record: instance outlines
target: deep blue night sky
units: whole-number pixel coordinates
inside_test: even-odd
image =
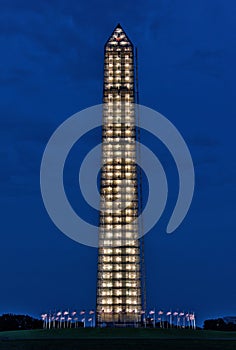
[[[175,178],[171,180],[173,187],[166,210],[161,220],[146,237],[147,298],[149,308],[195,310],[200,326],[203,319],[236,314],[236,282],[235,277],[236,255],[235,217],[236,173],[235,152],[236,102],[235,77],[236,47],[236,4],[234,0],[156,0],[115,2],[106,0],[92,1],[59,0],[55,1],[0,0],[1,92],[1,170],[0,174],[1,198],[1,252],[0,259],[1,269],[0,312],[28,313],[36,316],[55,307],[83,309],[95,308],[97,250],[72,241],[60,232],[51,221],[44,207],[40,193],[39,172],[42,155],[47,142],[53,132],[66,118],[82,109],[102,102],[103,56],[103,45],[119,21],[139,50],[139,69],[140,103],[157,110],[171,120],[186,140],[194,161],[196,176],[196,185],[194,197],[190,211],[182,224],[173,235],[166,235],[165,229],[177,191],[176,171],[155,140],[149,139],[149,147],[156,151],[166,170]]]

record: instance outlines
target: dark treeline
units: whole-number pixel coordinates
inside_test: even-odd
[[[0,318],[0,331],[21,330],[38,329],[43,327],[43,322],[40,320],[27,315],[4,314],[3,314]]]
[[[212,330],[229,331],[236,331],[236,324],[232,323],[227,323],[221,318],[217,318],[219,319],[213,319],[205,320],[204,323],[204,330]]]

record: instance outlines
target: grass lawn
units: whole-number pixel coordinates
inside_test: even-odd
[[[133,350],[145,349],[186,350],[209,350],[213,349],[220,350],[236,350],[236,332],[221,332],[215,331],[163,329],[100,329],[87,328],[83,329],[66,329],[44,330],[15,331],[7,332],[0,332],[0,350],[48,350],[96,350],[100,349],[107,350]]]

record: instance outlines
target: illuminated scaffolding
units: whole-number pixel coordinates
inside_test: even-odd
[[[142,312],[142,294],[140,250],[140,242],[138,238],[139,228],[137,220],[139,207],[138,171],[136,164],[136,136],[134,104],[135,100],[134,48],[123,29],[118,24],[105,46],[104,79],[103,99],[104,107],[103,111],[102,158],[102,165],[100,191],[101,195],[98,261],[97,292],[97,325],[100,326],[105,323],[109,325],[118,326],[140,325]]]

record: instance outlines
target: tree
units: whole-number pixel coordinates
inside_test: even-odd
[[[40,320],[27,315],[4,314],[3,314],[0,318],[0,331],[20,330],[35,329],[42,328],[44,323]]]
[[[225,323],[223,319],[221,318],[217,318],[219,319],[213,319],[205,320],[204,323],[204,330],[212,330],[229,331],[236,331],[236,325],[235,325],[232,323]]]

